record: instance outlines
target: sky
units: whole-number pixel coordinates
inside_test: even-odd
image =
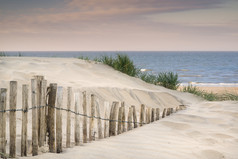
[[[0,0],[0,51],[238,51],[238,0]]]

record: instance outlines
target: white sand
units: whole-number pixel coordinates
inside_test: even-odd
[[[146,106],[163,108],[166,107],[175,107],[181,104],[185,104],[190,106],[186,109],[156,122],[117,136],[108,138],[68,149],[64,149],[62,154],[44,153],[33,158],[89,158],[123,158],[155,158],[172,159],[176,158],[185,159],[197,158],[206,159],[218,159],[223,158],[232,159],[236,159],[238,155],[238,102],[206,102],[190,94],[166,89],[161,87],[148,84],[138,79],[130,77],[102,64],[96,64],[83,61],[76,59],[52,58],[0,57],[0,88],[9,87],[9,80],[17,80],[19,85],[18,96],[18,106],[21,107],[21,84],[29,84],[31,78],[35,75],[43,75],[47,79],[49,83],[55,82],[64,87],[70,86],[74,88],[74,92],[87,90],[88,98],[90,93],[94,93],[99,99],[101,107],[101,114],[104,112],[103,101],[125,101],[127,109],[131,105],[135,105],[139,116],[140,104],[145,104]],[[20,149],[21,113],[17,112],[17,118],[18,124],[17,131],[18,137],[17,154],[19,155]],[[31,138],[31,130],[28,130],[29,136],[29,141]],[[9,132],[7,129],[7,135],[9,139]],[[29,127],[31,125],[31,121],[29,120]],[[65,129],[62,134],[65,136]],[[65,114],[62,115],[65,119]],[[30,112],[29,119],[31,118]]]

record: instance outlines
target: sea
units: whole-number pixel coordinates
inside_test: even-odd
[[[147,71],[153,74],[157,74],[160,72],[173,72],[178,74],[181,85],[187,85],[189,84],[201,86],[217,86],[238,87],[238,51],[229,52],[221,51],[204,51],[200,52],[188,51],[172,51],[174,52],[166,51],[26,51],[28,52],[20,51],[15,52],[4,52],[8,56],[19,56],[42,57],[47,57],[70,58],[87,57],[92,60],[101,56],[106,55],[114,57],[118,54],[124,54],[128,55],[135,65],[143,71]]]

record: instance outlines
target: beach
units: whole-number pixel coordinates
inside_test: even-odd
[[[221,94],[219,95],[228,93],[236,95],[238,94],[238,87],[226,86],[216,86],[218,85],[214,86],[200,86],[202,85],[198,86],[200,85],[196,86],[199,90],[206,91],[204,92],[210,93]],[[182,89],[186,86],[181,86],[177,89],[180,90],[184,90]]]
[[[54,83],[63,87],[65,98],[67,87],[72,87],[74,93],[81,93],[86,91],[88,100],[93,93],[97,98],[100,106],[100,114],[104,115],[105,108],[104,103],[105,101],[110,103],[110,108],[113,101],[125,102],[126,116],[131,105],[135,105],[137,116],[139,116],[141,104],[145,104],[147,108],[158,108],[162,110],[165,108],[175,108],[181,105],[185,105],[187,109],[179,111],[159,120],[116,136],[94,141],[89,143],[82,143],[82,136],[80,136],[80,146],[74,146],[74,131],[72,131],[71,148],[66,148],[65,142],[66,134],[66,112],[62,113],[63,121],[63,153],[58,154],[54,153],[49,153],[47,146],[39,149],[39,155],[32,157],[30,149],[28,152],[28,157],[21,158],[41,158],[45,159],[50,158],[80,158],[91,159],[96,158],[107,159],[116,158],[120,159],[145,158],[153,159],[155,158],[172,159],[176,158],[185,159],[195,158],[200,159],[236,159],[238,155],[238,101],[209,102],[192,94],[167,89],[163,87],[149,84],[137,78],[131,77],[126,75],[98,62],[86,61],[74,58],[18,57],[0,57],[0,88],[9,88],[9,81],[18,81],[18,86],[17,107],[21,109],[21,98],[22,84],[26,84],[30,85],[30,81],[34,76],[39,75],[43,76],[47,80],[47,84]],[[206,91],[211,91],[215,93],[237,93],[238,87],[198,87]],[[21,112],[17,112],[17,157],[20,157]],[[28,128],[28,140],[31,144],[31,120],[32,116],[29,112]],[[9,141],[9,119],[7,114],[7,140]],[[80,108],[79,112],[82,113],[82,100],[80,100]],[[63,107],[66,107],[66,98],[63,101]],[[89,111],[90,102],[86,103]],[[82,118],[80,118],[80,126],[82,126]],[[8,152],[9,142],[7,144],[7,154]],[[9,102],[6,106],[9,107]]]
[[[236,94],[238,94],[238,87],[226,87],[222,86],[218,87],[214,86],[215,87],[203,87],[201,86],[198,88],[207,92],[211,92],[221,94],[229,93],[238,95]]]

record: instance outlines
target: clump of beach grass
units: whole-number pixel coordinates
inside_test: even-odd
[[[158,74],[154,74],[142,72],[140,72],[140,69],[135,66],[133,62],[128,56],[129,55],[121,54],[117,54],[116,57],[109,56],[105,55],[98,58],[95,58],[94,61],[103,63],[117,70],[130,76],[139,78],[144,81],[155,85],[159,85],[167,88],[170,89],[176,90],[179,86],[180,84],[177,73],[169,72],[162,72]],[[81,56],[77,58],[89,61],[89,59],[88,57]]]
[[[157,74],[145,73],[143,73],[139,74],[139,78],[148,83],[154,84],[155,85],[159,85],[169,89],[176,90],[179,86],[180,85],[180,81],[178,79],[178,75],[177,73],[169,72],[161,72]]]
[[[5,52],[0,52],[0,57],[4,57],[7,56]]]
[[[198,87],[192,85],[188,85],[188,86],[183,87],[181,91],[191,93],[201,97],[205,99],[205,100],[212,101],[229,101],[227,100],[234,101],[238,101],[238,94],[234,94],[228,93],[219,94],[211,92],[207,92],[198,88]]]
[[[151,84],[155,84],[156,86],[157,82],[157,75],[145,72],[141,72],[138,76],[140,79],[146,82]]]
[[[161,72],[160,74],[159,72],[157,79],[158,85],[160,85],[166,88],[173,89],[173,90],[177,90],[178,86],[179,88],[180,82],[178,79],[178,75],[177,73],[169,72]]]
[[[139,71],[136,67],[133,62],[128,56],[128,55],[121,54],[117,54],[115,58],[114,58],[111,56],[104,56],[106,55],[99,57],[101,58],[96,58],[96,60],[95,61],[103,63],[114,68],[114,69],[126,74],[133,77],[137,76],[137,75]]]

